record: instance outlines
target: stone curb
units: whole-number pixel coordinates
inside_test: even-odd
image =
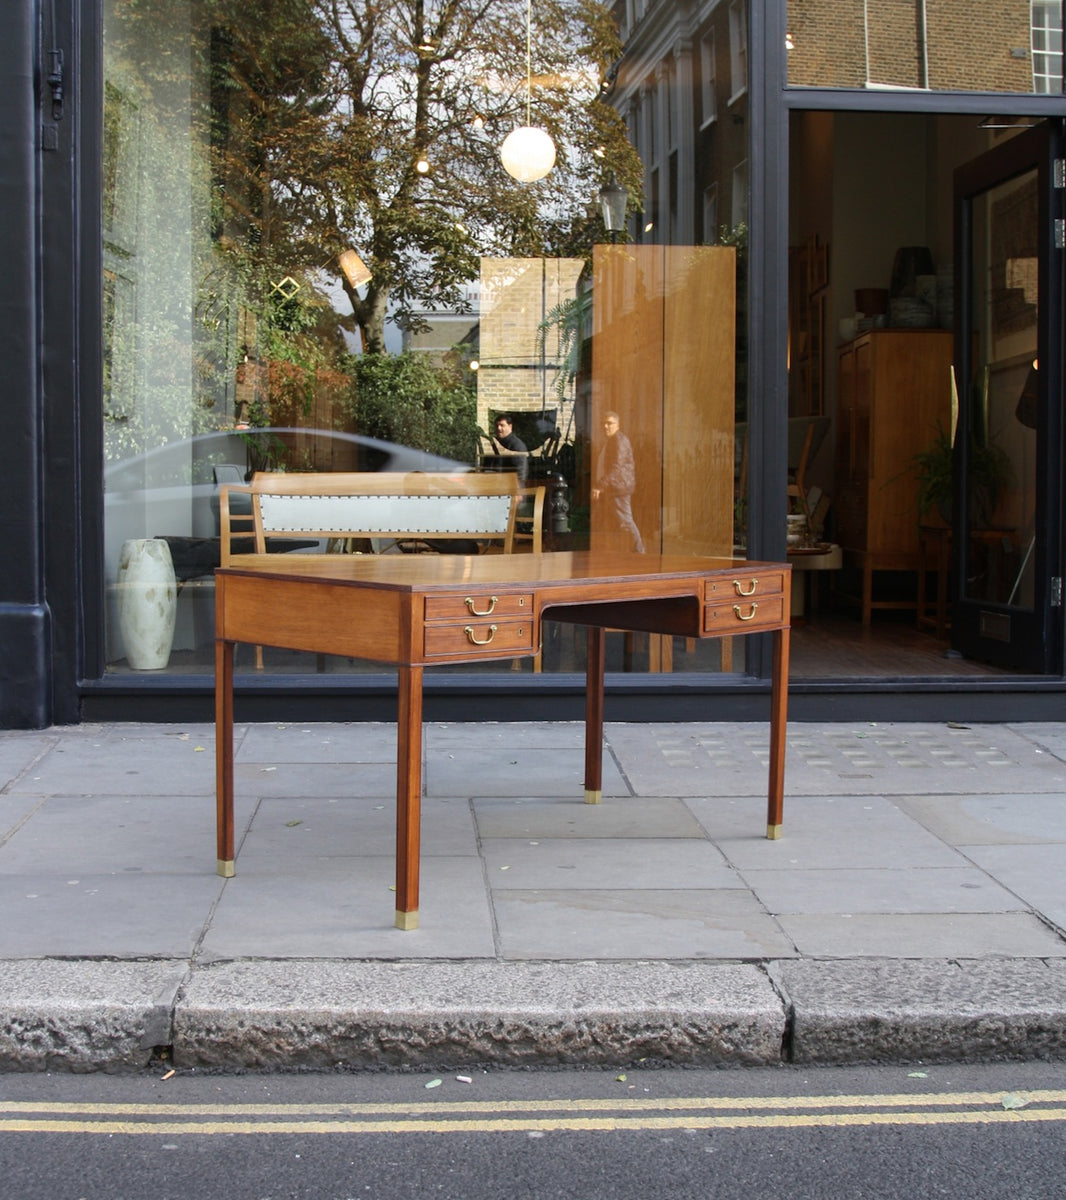
[[[180,961],[87,961],[21,960],[0,963],[0,1071],[129,1071],[144,1068],[156,1047],[170,1045],[173,1014],[180,986],[188,974],[188,965]]]
[[[640,1062],[724,1066],[1066,1058],[1066,961],[1025,960],[965,961],[914,960],[780,961],[763,964],[613,962],[538,963],[295,960],[230,962],[17,960],[0,963],[0,1071],[132,1072],[145,1068],[157,1048],[170,1047],[175,1068],[222,1071],[634,1065]]]
[[[755,966],[726,964],[406,962],[379,963],[313,962],[294,964],[246,961],[208,966],[189,976],[174,1021],[174,1063],[181,1067],[271,1069],[295,1065],[311,1069],[625,1064],[640,1060],[665,1060],[683,1064],[764,1065],[779,1063],[785,1022],[783,1007],[764,971]]]
[[[1066,964],[1060,960],[971,960],[965,961],[863,959],[840,961],[781,961],[769,965],[769,973],[789,1007],[791,1062],[816,1065],[955,1060],[1048,1059],[1066,1057]]]

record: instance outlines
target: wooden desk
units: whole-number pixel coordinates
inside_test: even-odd
[[[774,638],[767,837],[781,836],[788,671],[791,568],[786,564],[727,559],[562,551],[537,555],[435,556],[245,556],[216,572],[216,741],[218,872],[227,877],[234,875],[233,772],[233,681],[235,644],[240,642],[382,661],[398,666],[396,925],[404,930],[418,927],[423,671],[427,665],[532,656],[540,650],[544,619],[587,625],[585,801],[597,804],[602,794],[603,687],[606,628],[699,638],[772,631]]]

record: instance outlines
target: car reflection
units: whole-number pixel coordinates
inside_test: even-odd
[[[470,464],[378,439],[340,431],[279,427],[216,431],[159,446],[148,451],[107,464],[104,472],[106,569],[112,581],[123,541],[135,538],[218,539],[218,490],[223,483],[242,482],[256,471],[273,469],[331,471],[429,471],[455,473],[472,470]]]

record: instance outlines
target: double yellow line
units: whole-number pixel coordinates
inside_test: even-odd
[[[882,1095],[580,1099],[302,1104],[264,1104],[80,1103],[0,1101],[0,1133],[59,1133],[151,1136],[261,1134],[463,1133],[676,1130],[784,1129],[904,1125],[961,1125],[1066,1121],[1066,1091],[1036,1090],[1021,1093],[975,1092]]]

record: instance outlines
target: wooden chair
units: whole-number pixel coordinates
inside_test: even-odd
[[[269,553],[273,540],[314,539],[324,543],[324,548],[298,551],[318,555],[343,551],[356,542],[376,553],[403,552],[443,552],[512,553],[527,546],[532,553],[542,552],[545,486],[522,488],[513,472],[487,473],[280,473],[260,472],[246,485],[224,485],[220,492],[221,566],[229,566],[238,552],[233,540],[251,537],[253,553]],[[257,646],[256,667],[262,668],[262,648]],[[529,513],[520,511],[526,503]]]

